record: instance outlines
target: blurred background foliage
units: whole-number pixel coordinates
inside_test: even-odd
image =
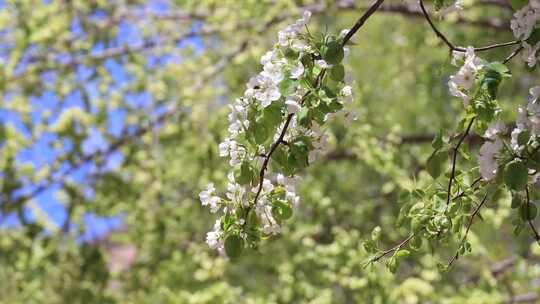
[[[280,236],[266,241],[257,252],[250,252],[234,263],[219,256],[204,243],[205,234],[213,225],[213,217],[199,205],[198,194],[210,180],[226,183],[226,161],[218,157],[217,144],[226,136],[228,103],[243,93],[247,79],[259,70],[258,58],[276,41],[276,32],[308,8],[315,14],[310,30],[337,32],[352,25],[370,2],[361,0],[315,1],[198,0],[106,1],[98,0],[0,1],[0,209],[0,302],[12,303],[540,303],[540,250],[528,235],[512,236],[509,198],[490,202],[468,236],[475,250],[461,259],[446,273],[440,273],[435,264],[454,255],[455,244],[439,249],[426,244],[400,267],[396,275],[390,274],[383,265],[362,268],[368,256],[361,244],[375,226],[382,227],[381,245],[390,247],[406,236],[408,231],[396,227],[398,191],[431,182],[424,168],[433,135],[441,128],[455,129],[462,110],[461,101],[447,95],[446,81],[452,70],[448,50],[429,29],[414,1],[389,0],[358,34],[346,63],[354,81],[355,109],[359,119],[347,127],[338,121],[333,124],[328,155],[303,173],[300,208]],[[513,12],[505,0],[465,0],[465,11],[435,21],[454,44],[478,46],[513,40],[508,24]],[[529,87],[538,82],[537,74],[515,60],[512,81],[505,82],[500,98],[508,123],[514,119],[512,109],[524,101]],[[506,47],[483,54],[486,59],[499,60],[512,51]]]

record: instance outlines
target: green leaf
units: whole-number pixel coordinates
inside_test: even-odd
[[[432,142],[432,147],[436,150],[438,150],[442,148],[444,143],[443,138],[443,130],[441,129],[435,136]]]
[[[409,245],[412,249],[417,250],[422,246],[422,238],[417,236],[415,236],[410,240]]]
[[[527,41],[529,44],[534,46],[535,45],[540,41],[540,29],[536,28],[535,28],[527,39]],[[536,68],[536,65],[535,66]]]
[[[290,94],[290,90],[294,89],[295,87],[298,83],[298,81],[293,79],[287,78],[283,80],[282,80],[279,86],[279,90],[282,95],[285,96],[289,95]]]
[[[521,218],[525,221],[533,220],[536,218],[537,214],[537,207],[532,203],[528,203],[530,204],[522,204],[520,208],[520,212]]]
[[[389,259],[387,263],[387,266],[390,272],[395,273],[397,271],[398,263],[398,262],[396,258],[393,257]]]
[[[377,252],[377,248],[375,242],[371,240],[366,240],[365,242],[364,240],[363,246],[366,251],[366,252],[371,253],[375,253]]]
[[[378,226],[374,228],[371,234],[371,238],[374,242],[375,241],[379,240],[381,234],[381,230],[380,226]]]
[[[303,139],[299,139],[294,142],[289,144],[289,148],[288,163],[293,166],[299,168],[303,168],[308,165],[308,161],[309,147]]]
[[[491,71],[493,71],[497,73],[500,77],[509,77],[511,76],[509,68],[504,64],[496,61],[497,62],[492,62],[484,66],[488,69],[488,73]]]
[[[515,194],[512,198],[511,204],[511,208],[514,209],[519,208],[522,204],[523,201],[522,200],[520,196],[516,195]]]
[[[241,185],[245,185],[251,183],[251,182],[255,176],[256,173],[252,166],[251,166],[249,162],[245,161],[244,161],[241,166],[239,171],[235,176],[236,181]]]
[[[257,227],[259,223],[259,219],[255,211],[254,210],[250,210],[247,217],[247,226],[251,228],[256,227]]]
[[[330,70],[330,78],[336,81],[342,81],[345,75],[345,73],[344,66],[341,64],[333,66]]]
[[[227,231],[229,228],[234,222],[234,216],[230,213],[228,213],[221,217],[221,226],[222,230]]]
[[[292,217],[293,211],[292,213],[292,209],[287,201],[279,200],[277,200],[273,202],[272,213],[273,217],[281,221],[282,220],[286,220]]]
[[[297,115],[297,119],[300,125],[305,127],[309,127],[311,124],[311,120],[309,116],[309,109],[305,107],[301,107],[303,108],[295,115]]]
[[[335,65],[340,63],[344,57],[344,53],[343,49],[341,45],[338,41],[332,41],[326,45],[326,48],[322,54],[323,58],[327,63]]]
[[[267,125],[267,127],[272,129],[278,126],[281,122],[283,117],[281,109],[282,104],[279,102],[274,102],[271,104],[263,110],[261,119],[263,123],[263,124]]]
[[[526,145],[528,142],[530,138],[530,134],[531,135],[529,130],[523,130],[525,131],[521,131],[518,136],[518,143],[521,147],[521,145]]]
[[[239,257],[243,250],[244,242],[244,241],[240,236],[236,235],[231,235],[226,238],[224,246],[225,247],[225,251],[228,257],[232,259]]]
[[[504,181],[508,188],[512,190],[518,191],[523,189],[527,183],[528,179],[528,170],[526,166],[522,162],[518,160],[514,160],[506,165],[504,177]]]
[[[426,168],[429,174],[435,179],[441,174],[443,170],[443,166],[447,161],[448,157],[447,152],[446,150],[437,150],[433,152],[433,153],[428,159],[427,161]]]
[[[397,257],[401,257],[400,258],[406,257],[410,255],[410,251],[403,249],[400,250],[395,253],[396,258]]]
[[[510,0],[511,7],[516,11],[519,10],[525,6],[528,5],[528,0]]]

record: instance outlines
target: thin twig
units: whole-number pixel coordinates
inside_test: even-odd
[[[452,166],[450,180],[449,178],[447,193],[447,206],[449,205],[451,198],[451,193],[453,182],[455,178],[455,173],[457,156],[460,146],[469,133],[472,126],[475,120],[474,116],[469,123],[469,124],[466,129],[466,130],[459,140],[456,146],[454,147],[453,152]]]
[[[482,180],[482,177],[479,177],[473,181],[470,186],[470,188],[473,188],[473,190],[474,191],[478,189],[479,187],[474,188],[473,187]],[[466,195],[466,191],[462,191],[462,192],[453,197],[452,200],[456,200]]]
[[[528,184],[525,189],[526,190],[527,210],[526,214],[528,223],[535,239],[538,243],[540,246],[540,235],[534,225],[532,221],[532,219],[530,219],[530,208],[529,208],[531,203],[530,200],[530,198],[529,189]]]
[[[466,231],[464,236],[461,241],[457,251],[456,252],[456,253],[448,263],[448,267],[450,267],[453,263],[453,262],[459,258],[459,248],[461,248],[465,242],[466,240],[474,219],[479,212],[481,208],[485,203],[487,199],[487,193],[486,193],[483,198],[479,205],[476,208],[472,214],[466,227]]]
[[[381,6],[384,1],[385,0],[378,0],[373,4],[368,8],[368,9],[357,21],[344,37],[342,45],[345,45],[352,37],[363,25],[368,18]]]
[[[423,0],[419,0],[419,4],[423,14],[425,18],[429,24],[434,33],[446,44],[451,51],[466,52],[467,50],[466,48],[458,47],[453,44],[435,25],[431,19],[423,3]],[[482,47],[474,48],[475,51],[485,51],[501,47],[516,45],[520,43],[519,39],[513,41],[507,42],[494,44]]]
[[[508,62],[517,55],[524,49],[521,45],[517,48],[507,57],[505,59],[503,62],[505,65]]]
[[[395,246],[389,249],[385,250],[378,255],[374,257],[369,260],[369,263],[373,263],[378,261],[387,255],[391,253],[395,252],[399,250],[409,242],[414,236],[414,234],[410,234],[410,235]]]

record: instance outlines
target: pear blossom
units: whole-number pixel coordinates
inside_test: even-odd
[[[221,157],[225,157],[229,155],[229,147],[231,143],[231,140],[228,138],[226,138],[223,142],[219,144],[218,149],[219,147],[219,156]]]
[[[532,103],[536,103],[540,95],[540,85],[538,86],[532,87],[529,91],[530,95],[529,102]]]
[[[348,85],[347,85],[343,87],[340,92],[343,96],[351,96],[352,94],[352,87]]]
[[[343,39],[348,33],[351,30],[349,29],[343,29],[340,31],[339,38]]]
[[[469,90],[474,83],[477,72],[482,68],[482,64],[480,58],[477,57],[474,52],[474,48],[468,47],[464,55],[464,65],[460,68],[456,74],[450,76],[448,83],[449,91],[452,96],[458,97],[462,98],[465,106],[468,106],[470,100],[469,96],[462,90]]]
[[[199,194],[200,201],[203,206],[210,206],[210,209],[213,214],[219,210],[219,205],[221,201],[221,198],[217,196],[213,195],[215,190],[214,185],[215,184],[211,183],[207,186],[207,189],[203,191]]]
[[[538,6],[534,1],[530,1],[529,4],[514,13],[513,17],[514,17],[511,21],[510,26],[512,30],[515,37],[522,40],[529,38],[537,22],[540,18],[540,11]]]
[[[317,66],[323,69],[328,69],[332,67],[334,65],[328,64],[325,60],[321,59],[318,59],[320,60],[316,60],[315,63]]]
[[[496,122],[491,124],[486,131],[484,136],[489,139],[495,139],[497,135],[502,134],[505,132],[506,128],[503,122],[502,121],[498,121]]]
[[[285,102],[287,106],[287,109],[288,113],[293,114],[294,114],[300,111],[301,110],[301,106],[294,100],[293,100],[290,99]]]
[[[294,66],[291,70],[291,74],[290,78],[294,79],[298,79],[299,78],[303,75],[304,71],[304,67],[301,61],[298,61],[297,65]]]
[[[253,91],[252,97],[260,101],[262,106],[265,107],[269,106],[272,102],[278,100],[281,96],[279,89],[276,83],[272,79],[259,74],[251,79],[248,85],[248,89]]]
[[[532,67],[536,65],[537,61],[537,57],[536,53],[540,48],[540,42],[538,42],[533,46],[524,41],[523,44],[524,51],[523,55],[523,59],[527,62],[529,67]]]
[[[480,149],[479,157],[479,161],[480,173],[484,180],[490,180],[494,177],[497,172],[498,166],[497,162],[497,158],[503,146],[502,140],[497,138],[495,141],[486,141]]]
[[[530,143],[532,139],[534,144],[540,144],[535,138],[540,135],[540,103],[537,101],[540,94],[540,86],[537,86],[530,88],[527,107],[519,106],[517,110],[516,126],[511,134],[511,148],[519,155],[526,145],[520,145],[518,141],[520,134],[526,131],[530,131],[531,137],[528,141]]]
[[[221,251],[224,251],[224,244],[222,240],[221,239],[223,232],[221,229],[221,224],[219,218],[215,223],[212,231],[209,231],[206,235],[206,242],[211,249],[217,249]]]

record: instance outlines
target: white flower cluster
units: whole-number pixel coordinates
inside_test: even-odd
[[[450,76],[448,83],[449,90],[451,95],[457,97],[462,98],[465,106],[469,106],[470,98],[467,91],[473,86],[477,72],[482,68],[482,63],[480,58],[476,56],[473,47],[468,47],[465,53],[463,52],[453,51],[452,64],[457,65],[459,61],[464,61],[464,63],[456,74]]]
[[[534,141],[536,137],[540,136],[540,101],[538,101],[540,93],[540,86],[536,86],[530,89],[530,95],[527,107],[518,106],[517,113],[516,126],[512,132],[511,147],[519,156],[525,147],[525,144],[531,144],[538,145],[539,143]],[[527,138],[528,142],[520,144],[519,141],[520,134],[527,131],[530,131],[530,138]]]
[[[219,146],[219,155],[230,159],[229,163],[232,168],[228,176],[227,192],[223,198],[214,195],[214,185],[210,184],[206,190],[201,192],[200,197],[203,206],[210,206],[211,212],[222,211],[224,216],[228,214],[234,215],[238,209],[245,210],[255,210],[262,233],[266,235],[278,234],[281,230],[280,221],[274,218],[272,200],[277,188],[282,195],[281,199],[294,208],[298,203],[300,198],[296,195],[295,187],[300,179],[296,176],[288,177],[279,173],[263,179],[261,190],[258,183],[241,184],[236,181],[234,172],[247,163],[252,164],[257,176],[268,151],[269,147],[254,144],[248,140],[250,123],[248,115],[250,109],[264,109],[278,102],[285,116],[297,113],[302,110],[302,100],[307,91],[305,87],[300,85],[300,80],[306,77],[306,68],[300,59],[305,58],[320,58],[320,54],[302,32],[312,14],[307,10],[301,18],[278,33],[278,41],[271,50],[262,56],[260,62],[263,67],[261,72],[249,80],[243,97],[238,99],[230,106],[228,136]],[[326,146],[327,137],[319,126],[315,123],[309,128],[301,127],[295,114],[290,120],[283,142],[291,142],[299,136],[310,138],[313,149],[309,150],[308,162],[313,162]],[[210,247],[223,253],[225,233],[223,223],[218,219],[212,231],[208,232],[206,240]],[[352,100],[352,88],[344,85],[338,94],[338,101],[343,104]],[[240,231],[239,236],[247,241],[248,237],[243,229],[246,219],[240,217],[235,224]],[[280,89],[281,82],[294,80],[295,86],[287,91],[287,97]],[[285,125],[284,121],[276,128],[273,138],[273,142],[277,141]],[[333,67],[323,60],[317,60],[314,64],[321,69]],[[327,114],[325,120],[331,115]]]
[[[479,154],[479,161],[480,173],[484,180],[490,180],[496,175],[498,166],[497,162],[500,152],[503,147],[503,143],[499,135],[504,134],[506,129],[504,123],[497,121],[489,126],[487,130],[484,135],[488,140],[484,143],[480,149]]]
[[[537,25],[540,20],[540,1],[536,0],[531,0],[528,4],[516,12],[514,15],[510,25],[514,35],[518,39],[522,41],[522,45],[524,49],[523,57],[530,67],[535,66],[538,58],[537,52],[540,48],[540,41],[532,45],[526,41],[537,27]]]
[[[536,136],[540,136],[540,102],[537,102],[540,92],[540,85],[530,89],[530,97],[527,107],[518,107],[517,114],[516,126],[511,134],[511,149],[520,156],[526,145],[530,144],[537,145],[540,143],[535,142]],[[540,41],[533,45],[531,45],[526,41],[537,27],[537,25],[540,20],[540,1],[535,0],[531,0],[528,4],[516,12],[511,22],[511,28],[515,37],[522,41],[524,53],[524,59],[531,67],[536,65],[538,59],[537,52],[540,48]],[[485,135],[488,140],[483,144],[480,150],[479,161],[481,175],[486,180],[490,180],[496,175],[498,167],[497,161],[505,144],[499,136],[505,133],[506,128],[500,121],[490,125]],[[461,93],[450,86],[451,91],[455,97]],[[461,81],[461,87],[466,89],[467,85],[465,81]],[[526,138],[521,138],[524,133]]]
[[[540,86],[536,86],[530,89],[530,95],[527,107],[518,106],[517,113],[516,125],[511,134],[511,148],[519,157],[527,144],[536,147],[540,144],[537,139],[540,134],[540,101],[538,101],[540,93]],[[504,144],[499,136],[506,134],[506,128],[502,122],[499,121],[490,125],[484,136],[488,139],[482,146],[480,150],[479,161],[480,170],[482,177],[486,180],[490,180],[496,175],[498,166],[497,162]],[[528,136],[520,143],[520,134],[525,134]]]

